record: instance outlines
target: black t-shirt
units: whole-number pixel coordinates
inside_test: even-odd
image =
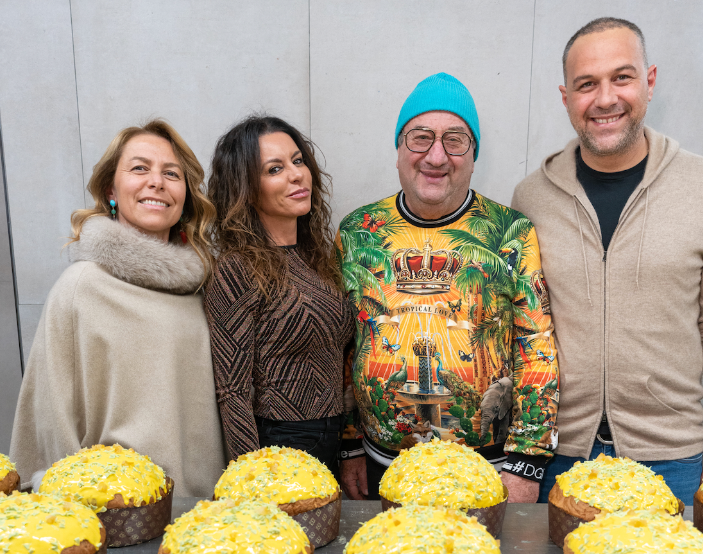
[[[580,148],[576,148],[576,174],[597,214],[601,230],[604,251],[607,251],[612,237],[623,209],[629,198],[644,176],[648,156],[632,168],[622,171],[610,173],[597,171],[586,165],[581,156]]]

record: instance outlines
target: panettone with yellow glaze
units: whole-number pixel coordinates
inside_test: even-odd
[[[499,474],[487,460],[472,449],[454,442],[434,440],[427,443],[420,443],[409,449],[401,451],[385,472],[381,480],[379,492],[382,497],[392,502],[403,505],[410,503],[433,506],[444,506],[462,510],[495,506],[505,499],[504,490]]]
[[[549,495],[549,502],[566,513],[586,521],[591,521],[600,511],[613,512],[624,509],[629,510],[651,509],[663,510],[672,515],[680,511],[679,501],[674,495],[661,477],[645,466],[627,458],[614,458],[601,454],[594,461],[577,462],[571,469],[556,477],[556,482]]]
[[[105,530],[95,513],[84,505],[65,501],[52,495],[38,493],[24,494],[15,491],[11,496],[0,495],[0,548],[4,554],[28,554],[49,552],[59,554],[93,554],[103,547],[106,539]]]
[[[410,504],[383,512],[363,524],[345,548],[344,554],[374,554],[378,553],[393,554],[443,554],[447,553],[486,554],[500,554],[499,544],[476,519],[452,508],[440,508]]]
[[[6,455],[0,453],[0,493],[9,494],[11,493],[19,488],[20,478],[15,468],[15,466]]]
[[[314,550],[301,526],[289,516],[272,504],[257,500],[233,499],[228,498],[215,501],[200,501],[195,508],[176,519],[174,523],[168,526],[158,554],[208,554],[218,552],[224,552],[231,554],[311,554]]]
[[[100,513],[107,509],[145,506],[159,501],[170,491],[171,481],[167,479],[162,468],[152,462],[148,456],[138,454],[132,449],[126,449],[117,444],[112,446],[97,445],[90,448],[86,448],[53,464],[43,477],[39,492],[53,493],[65,498],[88,505]]]
[[[274,503],[291,516],[319,508],[337,500],[341,493],[337,482],[329,469],[316,458],[303,451],[291,448],[272,446],[242,455],[231,461],[215,487],[215,499],[232,498],[257,499]]]
[[[677,554],[700,554],[703,550],[703,533],[694,528],[690,521],[686,521],[679,515],[673,517],[667,510],[622,510],[614,513],[602,513],[592,521],[581,525],[566,536],[564,543],[564,554],[617,554],[621,553],[642,554],[668,553]]]

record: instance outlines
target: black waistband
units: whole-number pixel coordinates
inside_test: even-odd
[[[598,429],[597,434],[609,439],[612,437],[607,418],[604,413]]]
[[[255,416],[256,426],[266,426],[283,429],[292,430],[318,431],[331,432],[338,432],[342,429],[344,418],[344,414],[335,416],[331,416],[324,418],[309,420],[294,421],[276,420]]]

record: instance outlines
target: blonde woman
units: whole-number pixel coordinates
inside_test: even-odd
[[[120,131],[96,166],[87,188],[95,199],[94,209],[78,210],[72,215],[73,238],[67,249],[72,265],[66,269],[48,295],[31,351],[18,402],[10,453],[22,478],[26,480],[64,456],[91,445],[120,443],[152,458],[174,479],[176,496],[210,496],[225,463],[213,378],[207,323],[200,292],[212,269],[207,230],[214,216],[214,208],[201,189],[204,171],[189,147],[172,127],[159,119]]]

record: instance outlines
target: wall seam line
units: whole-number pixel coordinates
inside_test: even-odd
[[[525,177],[527,176],[529,159],[530,133],[531,111],[531,97],[533,77],[534,51],[535,36],[536,16],[536,5],[538,0],[534,0],[533,7],[533,19],[532,42],[531,49],[530,72],[530,81],[528,99],[528,115],[526,145],[525,168]]]
[[[309,128],[310,140],[313,140],[312,135],[312,97],[311,74],[311,0],[308,0],[308,86],[309,108]]]
[[[85,191],[84,189],[86,185],[85,180],[84,165],[82,143],[81,125],[78,93],[77,74],[74,30],[72,12],[72,0],[69,0],[69,8],[71,28],[72,49],[74,69],[74,81],[76,93],[76,107],[77,113],[78,133],[82,182],[82,193],[84,204],[84,208],[87,208],[85,197]]]
[[[17,328],[17,335],[19,351],[20,365],[21,375],[24,376],[24,356],[22,338],[22,334],[19,297],[14,250],[10,210],[9,205],[9,193],[2,135],[2,123],[0,117],[0,170],[4,192],[6,217],[12,277],[15,305]]]

